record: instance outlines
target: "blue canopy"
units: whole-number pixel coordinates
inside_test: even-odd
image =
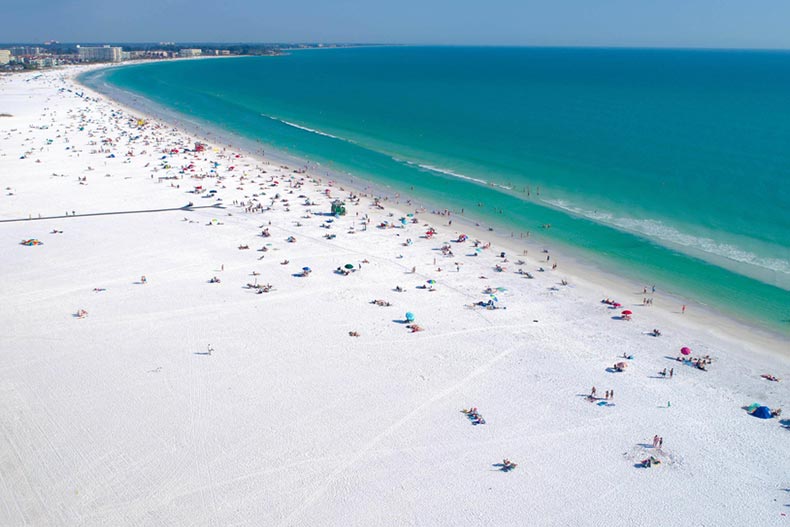
[[[771,411],[767,406],[760,406],[751,414],[754,416],[763,419],[768,419],[772,418]]]
[[[409,312],[408,311],[405,315],[406,320],[409,322],[415,321],[414,320],[415,317],[414,317],[413,313]]]

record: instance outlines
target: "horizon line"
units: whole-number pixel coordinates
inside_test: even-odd
[[[55,45],[80,45],[91,44],[114,45],[155,45],[170,46],[194,44],[237,46],[241,45],[274,46],[282,47],[307,45],[312,46],[389,47],[446,47],[469,48],[521,48],[544,49],[611,49],[634,50],[676,50],[699,51],[762,51],[785,52],[790,51],[790,47],[785,48],[765,47],[692,46],[670,45],[571,44],[479,44],[446,43],[348,42],[295,41],[291,42],[237,41],[203,41],[195,40],[173,41],[116,41],[108,40],[97,41],[84,40],[80,41],[58,41],[50,43],[17,41],[5,42],[0,42],[0,46],[32,46],[43,47]]]

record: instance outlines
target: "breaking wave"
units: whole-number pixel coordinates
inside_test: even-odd
[[[691,249],[736,262],[750,265],[771,271],[790,275],[790,261],[778,258],[764,257],[731,244],[720,242],[704,236],[697,236],[683,232],[658,220],[652,219],[638,219],[626,217],[620,217],[608,212],[586,210],[572,205],[563,200],[543,200],[549,205],[579,216],[629,232],[639,234],[655,241],[659,241],[666,245]]]
[[[353,141],[337,136],[331,134],[323,131],[311,128],[291,122],[278,118],[269,116],[261,113],[262,116],[279,122],[286,125],[305,131],[319,135],[331,138],[350,143],[354,143]]]

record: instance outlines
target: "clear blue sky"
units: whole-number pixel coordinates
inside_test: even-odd
[[[640,46],[677,47],[776,48],[790,49],[790,0],[392,0],[385,2],[373,0],[18,0],[6,2],[2,10],[0,41],[39,42],[50,39],[66,42],[146,42],[155,41],[276,42],[357,42],[494,45]]]

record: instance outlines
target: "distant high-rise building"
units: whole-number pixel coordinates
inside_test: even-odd
[[[43,52],[42,48],[33,46],[15,46],[10,48],[11,54],[16,57],[25,56],[33,56],[42,54]]]
[[[79,58],[81,61],[92,62],[121,62],[123,58],[123,52],[121,47],[112,47],[108,45],[98,47],[85,47],[77,46]]]
[[[184,58],[191,57],[197,57],[202,55],[202,50],[200,49],[190,48],[186,48],[184,49],[180,49],[179,52],[179,56]]]

